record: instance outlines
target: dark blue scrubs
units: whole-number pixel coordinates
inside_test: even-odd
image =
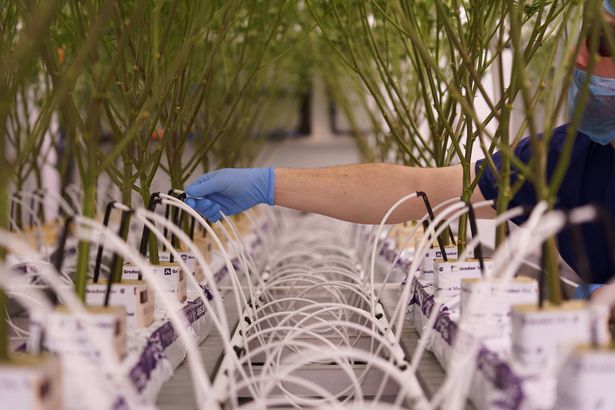
[[[578,132],[576,136],[569,166],[558,193],[556,209],[567,210],[591,203],[601,204],[609,210],[611,215],[615,220],[615,149],[610,145],[603,146],[594,142],[585,134]],[[582,228],[587,253],[591,267],[590,283],[606,283],[613,275],[614,271],[611,265],[610,253],[615,251],[607,246],[602,227],[596,224],[585,224]],[[548,151],[547,176],[550,181],[564,146],[568,124],[555,128]],[[496,199],[498,191],[496,179],[488,166],[478,184],[482,194],[487,199]],[[524,204],[534,205],[537,201],[534,190],[530,183],[525,182],[510,203],[509,208]],[[568,232],[562,232],[558,237],[558,245],[561,256],[576,271],[576,263]],[[524,138],[515,149],[516,156],[526,164],[531,157],[530,138]],[[501,162],[501,153],[496,153],[492,158],[499,169]],[[517,179],[517,170],[513,165],[511,175],[511,184]],[[525,218],[518,218],[514,222],[518,224],[525,222]],[[482,161],[476,163],[477,173]]]

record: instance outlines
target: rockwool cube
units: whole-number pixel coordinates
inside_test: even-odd
[[[177,262],[162,262],[158,265],[151,266],[156,276],[162,280],[165,292],[170,295],[174,296],[178,302],[183,303],[186,299],[186,280],[182,270]],[[123,268],[122,278],[131,279],[138,277],[140,270],[132,264],[125,264]],[[165,309],[159,297],[155,299],[155,309]]]
[[[434,259],[434,291],[437,297],[455,297],[460,295],[461,289],[461,283],[462,279],[467,279],[471,278],[478,279],[482,277],[479,259],[468,259],[462,262],[452,259],[445,261],[442,259]],[[485,276],[490,276],[493,270],[493,261],[486,257],[484,260]]]
[[[21,355],[13,358],[8,362],[3,362],[0,366],[0,408],[11,409],[61,410],[63,406],[62,397],[62,375],[60,363],[56,357],[48,356],[29,356]]]
[[[126,320],[128,328],[146,327],[150,326],[154,321],[155,295],[146,282],[138,280],[122,280],[121,282],[113,283],[111,289],[109,303],[110,306],[119,306],[125,308]],[[100,280],[96,283],[89,281],[86,286],[86,303],[91,306],[103,306],[107,287],[107,280]]]

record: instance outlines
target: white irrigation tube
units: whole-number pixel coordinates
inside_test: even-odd
[[[44,191],[44,196],[47,196],[54,200],[56,200],[67,216],[75,216],[75,211],[70,205],[63,197],[53,190],[42,188],[43,193]],[[45,198],[40,198],[43,200]]]
[[[242,242],[238,235],[236,236],[236,240],[233,240],[224,226],[221,222],[216,222],[218,227],[226,238],[230,245],[234,250],[239,260],[243,266],[243,270],[245,273],[245,278],[248,289],[250,300],[254,300],[255,295],[250,268],[249,266],[242,248]],[[220,211],[223,218],[229,225],[234,232],[234,230],[231,221]],[[244,303],[247,309],[248,302],[244,295]],[[256,278],[260,281],[260,277],[254,268]],[[240,287],[240,281],[236,282]]]
[[[42,289],[44,285],[32,285],[26,281],[31,280],[31,276],[38,275],[38,272],[34,273],[28,273],[24,274],[20,273],[11,276],[11,284],[13,288],[11,291],[6,290],[8,295],[22,300],[22,306],[28,301],[39,304],[41,303],[30,290],[34,289],[37,295],[40,293],[44,296],[43,292],[38,292],[38,289]],[[17,334],[20,338],[29,335],[29,331],[21,328],[14,323],[13,322],[9,315],[7,315],[6,320],[9,325]],[[42,261],[29,261],[25,264],[29,267],[32,267],[41,264],[49,265],[48,262]],[[49,302],[42,307],[49,311],[52,306]],[[17,270],[21,264],[17,264],[10,267],[11,270]],[[71,286],[73,282],[69,282],[66,286]],[[62,275],[61,278],[66,279]]]
[[[429,214],[427,212],[407,236],[402,246],[398,251],[383,280],[383,283],[378,294],[378,299],[380,299],[390,276],[394,269],[397,262],[401,257],[403,252],[414,235],[423,222],[428,218]],[[464,256],[456,258],[459,261],[465,261],[470,250],[474,248],[479,242],[480,236],[473,239],[466,247],[466,248],[462,254]],[[451,198],[451,199],[444,201],[432,208],[434,212],[446,204],[457,202],[457,198]],[[455,219],[450,217],[450,221],[446,224],[450,226],[451,221]],[[415,274],[412,272],[407,272],[408,276]],[[417,257],[416,253],[413,257]]]
[[[427,212],[417,223],[416,225],[407,236],[403,244],[398,251],[394,259],[391,263],[387,272],[382,280],[382,284],[378,293],[377,298],[380,299],[386,287],[389,278],[402,254],[407,247],[410,241],[415,235],[418,231],[419,227],[421,227],[423,222],[430,216]],[[407,271],[406,275],[408,276],[406,279],[413,276],[413,273]],[[413,256],[416,257],[416,255]]]
[[[120,390],[130,406],[137,408],[139,394],[135,389],[127,374],[122,373],[120,363],[113,349],[110,345],[103,343],[104,338],[96,327],[85,325],[84,329],[89,340],[100,353],[102,365],[114,383],[114,387]],[[73,314],[84,323],[89,323],[86,309],[73,291],[66,288],[50,265],[41,264],[39,273],[59,296]],[[8,232],[0,230],[0,246],[15,254],[26,257],[36,255],[27,243]],[[104,395],[100,395],[98,390],[94,388],[94,395],[97,396],[96,404],[105,403]],[[105,378],[97,379],[101,374],[94,372],[92,377],[100,383],[105,383]],[[92,383],[87,383],[85,388],[92,389]]]
[[[347,282],[330,280],[323,278],[319,280],[316,278],[309,278],[302,276],[299,278],[290,278],[293,282],[293,286],[290,286],[288,290],[293,291],[294,286],[300,286],[304,289],[294,297],[300,298],[307,297],[303,294],[317,290],[323,290],[332,296],[336,296],[340,301],[346,299],[344,295],[339,292],[346,290],[357,296],[365,301],[365,306],[369,306],[370,301],[367,294],[361,294],[355,286]],[[326,286],[332,288],[332,289],[325,288]]]
[[[11,272],[11,268],[0,264],[0,287],[3,287],[7,293],[14,295],[18,302],[27,310],[31,317],[39,313],[53,311],[53,306],[48,300],[46,295],[38,290],[34,290],[26,297],[13,289],[15,285],[20,279],[19,275]],[[111,406],[112,402],[108,402],[108,391],[103,392],[99,387],[108,381],[98,369],[87,365],[84,369],[88,374],[88,378],[91,382],[78,387],[89,392],[84,396],[90,398],[88,408],[96,409],[100,407],[101,403],[107,403]],[[87,315],[78,301],[76,306],[72,303],[67,304],[69,311],[82,320],[85,325],[84,328],[88,340],[94,344],[98,344],[97,349],[104,358],[104,352],[100,348],[103,338],[100,337],[100,331],[93,326],[88,326]],[[120,383],[116,380],[116,389],[127,391],[128,395],[124,395],[131,407],[135,409],[139,408],[139,401],[134,398],[138,393],[131,388],[133,383],[129,380],[125,383]],[[111,360],[107,361],[103,363],[110,375],[116,374],[126,379],[127,375],[119,373],[120,366],[115,354],[111,353]],[[35,308],[30,304],[30,300],[36,300],[40,307]],[[45,269],[44,273],[53,276],[53,272],[49,272]],[[142,406],[140,408],[149,408],[149,406]],[[74,360],[76,359],[65,359],[62,360]]]
[[[215,286],[215,282],[213,282],[211,291],[214,295],[214,303],[215,307],[211,305],[204,291],[199,285],[186,263],[172,244],[156,226],[154,223],[160,224],[167,229],[174,235],[178,237],[181,243],[185,244],[194,255],[198,263],[202,256],[194,244],[189,241],[189,237],[178,227],[167,219],[162,216],[144,208],[139,208],[135,213],[135,217],[144,224],[169,251],[185,273],[187,280],[196,289],[199,298],[207,308],[208,313],[212,313],[212,321],[220,333],[223,339],[230,340],[227,324],[228,323],[225,311],[221,301],[222,298]],[[213,281],[213,278],[206,278]]]
[[[256,348],[252,355],[244,355],[242,361],[249,363],[251,358],[264,353],[267,357],[267,361],[263,364],[261,373],[257,376],[253,376],[245,381],[255,385],[257,381],[274,376],[276,371],[280,372],[280,357],[284,349],[292,348],[294,344],[285,337],[283,340],[279,340],[272,342],[267,345]],[[331,343],[329,339],[310,329],[305,328],[301,330],[304,335],[308,335],[322,342],[325,346],[319,345],[320,350],[329,350],[334,355],[338,348]],[[350,380],[357,397],[361,391],[360,383],[349,363],[342,362],[338,364]],[[285,327],[279,326],[280,329],[300,331],[299,329],[289,326]],[[275,332],[277,329],[265,329],[262,333]],[[330,356],[321,362],[330,362],[331,358]],[[277,361],[272,360],[272,356],[277,357]],[[262,388],[262,383],[259,383],[259,387]],[[299,351],[297,355],[303,355]],[[309,363],[315,363],[311,359]],[[306,342],[299,342],[302,344]]]
[[[410,240],[418,231],[419,228],[422,227],[422,223],[429,218],[429,212],[426,212],[420,219],[412,230],[409,234],[405,244],[406,245]],[[432,207],[432,211],[435,213],[446,206],[456,203],[460,201],[460,198],[454,197],[443,201]],[[381,221],[381,224],[389,221],[390,213],[387,217],[386,214]],[[383,239],[382,243],[377,251],[377,254],[380,254],[385,242]],[[400,206],[400,205],[395,204],[391,207]],[[392,229],[387,233],[387,238],[390,233]],[[411,197],[406,200],[412,199]],[[404,200],[402,198],[400,201]],[[389,207],[389,212],[391,209]]]
[[[445,227],[441,227],[437,232],[434,230],[449,214],[465,207],[465,203],[459,201],[449,206],[438,215],[434,219],[428,226],[424,236],[414,252],[418,255],[412,261],[409,271],[411,273],[416,271],[424,256],[424,252],[432,241],[439,233],[444,231]],[[395,337],[400,340],[403,327],[403,323],[410,295],[410,288],[416,280],[407,280],[403,287],[401,296],[391,316],[391,320],[396,320],[395,325]]]
[[[356,307],[350,306],[337,302],[329,302],[323,303],[309,299],[297,297],[287,297],[270,302],[262,307],[263,310],[290,300],[296,300],[298,299],[307,305],[293,311],[279,311],[272,313],[265,317],[260,318],[256,321],[261,321],[270,320],[276,316],[283,316],[283,319],[276,324],[279,326],[291,321],[295,315],[302,315],[308,311],[316,309],[321,309],[311,313],[315,316],[320,313],[326,312],[333,309],[342,310],[346,310],[364,318],[366,322],[372,322],[377,329],[383,330],[379,324],[378,320],[376,320],[364,310]],[[368,327],[365,331],[374,334],[379,333]],[[254,323],[245,330],[249,332],[254,325]]]
[[[268,254],[270,250],[267,245],[268,245],[265,237],[265,233],[263,231],[263,223],[258,221],[257,220],[254,214],[254,209],[250,208],[244,212],[252,227],[253,231],[256,236],[261,242],[266,249],[265,250],[266,254]]]
[[[308,307],[310,309],[313,307],[310,307],[312,306]],[[363,312],[361,313],[366,313],[364,312]],[[286,320],[288,320],[287,318]],[[337,307],[336,308],[337,310]],[[365,329],[364,328],[364,330],[365,330]]]
[[[394,204],[388,210],[383,217],[379,225],[374,238],[374,244],[372,248],[369,271],[369,284],[371,289],[375,289],[375,282],[374,278],[375,274],[375,264],[378,241],[385,223],[387,222],[391,214],[400,206],[405,202],[411,199],[417,198],[418,194],[415,192],[401,198]],[[375,300],[373,300],[371,308],[373,313],[375,310]]]
[[[499,296],[514,274],[518,266],[515,262],[522,259],[527,249],[530,249],[530,240],[537,226],[539,221],[544,225],[549,215],[542,216],[547,208],[546,203],[541,202],[534,209],[523,229],[516,232],[509,237],[508,242],[517,243],[519,247],[514,247],[517,251],[512,260],[510,258],[509,251],[510,245],[504,243],[499,247],[494,256],[494,272],[499,272],[500,266],[506,263],[512,265],[512,269],[507,269],[501,277],[500,281],[496,285],[496,289],[494,298],[488,295],[485,307],[488,315],[493,304],[493,300]],[[466,365],[472,362],[469,358],[474,359],[474,355],[464,351],[464,356],[460,359],[457,353],[454,354],[451,360],[448,373],[445,381],[439,390],[432,398],[432,404],[434,408],[447,396],[450,389],[454,387],[460,374],[464,371]],[[479,308],[480,301],[475,296],[471,295],[468,303],[468,307],[473,310]],[[453,348],[454,353],[458,351],[457,344],[461,338],[459,338],[453,342]],[[465,321],[463,317],[458,327],[462,328]],[[456,399],[459,400],[458,394]]]
[[[162,216],[144,208],[139,208],[134,215],[168,248],[170,252],[187,274],[186,275],[191,284],[196,287],[199,297],[207,308],[213,323],[219,332],[222,339],[225,354],[232,355],[229,357],[234,357],[234,353],[231,347],[231,337],[228,328],[228,321],[222,301],[223,297],[217,288],[214,278],[210,271],[207,280],[211,284],[210,288],[216,309],[213,309],[203,290],[199,285],[179,253],[172,244],[156,226],[149,221],[150,219],[166,228],[179,239],[181,243],[185,244],[196,259],[197,263],[206,263],[204,258],[198,247],[194,244],[183,230]]]
[[[204,228],[205,228],[220,251],[221,254],[235,290],[233,293],[238,313],[244,311],[244,305],[247,309],[247,302],[235,270],[233,266],[229,255],[218,237],[201,215],[182,201],[172,196],[160,193],[161,203],[166,204],[173,205],[188,213],[188,215],[195,217],[196,221]],[[233,396],[234,406],[238,406],[237,398]],[[212,288],[216,288],[215,281],[212,277]],[[234,362],[234,355],[230,354],[229,359]],[[244,369],[239,367],[237,371],[243,373]],[[202,257],[199,263],[206,263]],[[233,384],[235,379],[229,378]]]
[[[384,402],[364,401],[364,403],[360,406],[354,403],[344,403],[334,402],[330,404],[322,405],[326,407],[314,406],[316,407],[309,407],[314,410],[363,410],[367,409],[374,410],[399,410],[400,406]],[[248,402],[240,407],[241,410],[260,410],[264,408],[276,408],[280,407],[282,408],[287,404],[284,400],[284,398],[276,397],[268,397],[266,400],[258,403],[252,402]],[[293,379],[297,379],[293,376],[289,376]]]
[[[301,337],[308,332],[311,334],[316,333],[317,329],[321,327],[336,329],[340,327],[346,331],[353,330],[371,337],[372,347],[375,341],[379,345],[375,350],[366,351],[374,357],[379,357],[380,352],[384,349],[390,361],[397,366],[402,365],[405,361],[404,353],[397,344],[395,350],[390,340],[384,337],[384,330],[382,334],[373,331],[369,328],[350,321],[334,320],[327,320],[323,318],[323,321],[311,324],[305,327],[298,327],[310,318],[307,314],[306,317],[296,324],[294,328],[290,328],[295,332],[289,332],[285,335],[284,339],[280,341],[280,345],[277,349],[277,355],[280,356],[285,347],[292,344],[296,338]],[[371,369],[371,364],[368,360],[366,367],[357,377],[362,383]],[[381,382],[378,393],[373,397],[378,400],[386,382],[386,376]],[[321,313],[333,309],[337,309],[337,306],[330,306],[316,313]],[[345,395],[347,391],[341,391],[338,396]],[[347,348],[352,349],[355,345],[348,344]],[[359,315],[367,313],[363,310]],[[335,346],[337,350],[341,346]],[[372,318],[366,318],[367,321]]]
[[[496,289],[493,296],[488,295],[485,301],[479,301],[475,298],[472,298],[468,301],[470,309],[477,309],[476,304],[484,303],[487,315],[492,311],[495,297],[501,294],[506,284],[508,284],[522,260],[528,250],[540,245],[546,239],[556,233],[565,225],[566,219],[564,214],[558,211],[554,211],[549,214],[544,216],[540,226],[535,233],[526,247],[515,256],[512,264],[507,265],[507,269],[502,276],[501,281],[496,284]],[[451,401],[452,408],[458,408],[460,405],[461,397],[465,395],[466,386],[461,383],[453,393],[453,401]],[[450,375],[455,380],[459,380],[458,374],[462,374],[463,366],[455,366],[460,369]],[[476,341],[473,351],[466,355],[475,359],[476,352],[478,348],[478,344]],[[474,361],[466,357],[465,359],[456,359],[472,366]],[[504,263],[498,260],[498,263]]]
[[[390,349],[390,341],[386,339],[376,332],[372,332],[367,328],[351,322],[336,320],[332,321],[323,319],[317,323],[313,323],[304,327],[300,327],[303,322],[313,317],[313,315],[305,315],[304,319],[294,326],[287,326],[279,325],[278,327],[264,330],[265,333],[272,333],[269,339],[274,337],[274,332],[282,330],[286,330],[287,332],[283,339],[271,342],[266,346],[261,347],[258,351],[255,350],[252,356],[246,355],[242,356],[242,362],[248,361],[253,357],[265,352],[268,358],[263,367],[263,372],[258,376],[262,378],[267,374],[274,376],[282,364],[282,354],[285,349],[292,349],[295,339],[308,336],[319,340],[329,347],[330,352],[335,352],[340,346],[334,346],[330,339],[325,337],[316,331],[323,327],[339,331],[338,327],[346,328],[350,328],[359,332],[367,332],[369,336],[375,339],[379,342],[379,346],[389,349],[390,356],[395,362],[399,362],[399,357],[394,359],[394,356],[400,356],[400,353]],[[369,360],[368,365],[363,371],[361,375],[357,376],[352,372],[347,372],[350,379],[353,380],[353,385],[337,393],[335,397],[344,396],[348,396],[348,389],[357,386],[359,381],[364,379],[370,369]],[[337,306],[329,306],[325,309],[331,310],[340,308]],[[369,352],[373,357],[377,357],[376,352]],[[277,359],[274,361],[270,360],[273,355]],[[330,362],[329,357],[324,362]],[[324,349],[320,345],[319,348]],[[297,354],[301,354],[300,350]],[[348,348],[353,347],[349,345]],[[403,362],[403,355],[401,359]]]
[[[228,320],[222,302],[222,296],[218,290],[214,279],[211,274],[207,279],[211,284],[211,291],[214,297],[214,303],[217,309],[213,309],[203,290],[190,272],[188,267],[172,244],[157,227],[147,219],[150,219],[166,228],[182,242],[187,246],[189,250],[195,257],[198,264],[206,263],[198,247],[194,244],[183,230],[162,216],[155,213],[144,208],[140,208],[136,213],[136,217],[143,222],[144,225],[169,249],[184,271],[188,272],[187,276],[192,285],[196,287],[200,298],[203,302],[211,316],[213,322],[219,332],[223,342],[223,346],[225,350],[225,354],[230,354],[233,358],[233,351],[230,346],[231,342],[230,333],[227,326]]]
[[[417,368],[428,343],[431,332],[443,303],[438,301],[434,297],[434,303],[426,324],[424,333],[421,336],[415,350],[411,361],[413,368]],[[448,208],[443,214],[448,213],[447,211],[452,208],[456,211],[448,220],[450,222],[443,224],[437,229],[433,235],[433,236],[437,236],[446,229],[448,228],[448,223],[450,223],[468,211],[467,205],[463,204],[465,206],[460,209],[455,205]],[[492,201],[483,201],[476,203],[476,207],[491,205]],[[408,298],[400,300],[399,304],[405,302],[406,307],[408,304]],[[422,253],[424,248],[420,246],[419,247]],[[424,239],[429,238],[428,234]],[[411,267],[411,273],[417,268],[413,270]],[[414,283],[418,283],[415,279]],[[400,317],[403,321],[403,316]],[[405,283],[408,284],[409,280]]]
[[[355,360],[369,362],[393,379],[399,385],[400,389],[395,404],[400,405],[398,401],[403,393],[405,397],[416,401],[413,408],[421,410],[427,407],[427,402],[420,386],[415,378],[410,378],[411,384],[407,377],[408,368],[403,371],[388,361],[359,350],[337,349],[333,352],[325,351],[317,347],[301,342],[294,342],[298,346],[303,346],[305,350],[303,350],[304,356],[309,356],[309,360],[299,354],[291,354],[288,358],[288,365],[281,369],[278,375],[278,380],[283,380],[295,371],[308,364],[313,361],[320,361],[328,359],[333,359],[337,361],[346,361]],[[275,387],[276,381],[269,378],[263,380],[265,390],[264,393],[267,394]]]
[[[6,294],[14,298],[28,313],[30,317],[41,312],[48,312],[53,310],[53,306],[44,293],[35,288],[21,289],[20,285],[14,285],[21,280],[21,276],[13,272],[13,268],[0,263],[0,288],[4,289]],[[14,324],[8,313],[5,319],[9,325],[17,334],[20,340],[27,339],[29,332],[20,328]],[[32,352],[37,354],[40,352]]]
[[[296,275],[291,275],[290,279],[288,276],[282,279],[282,281],[272,282],[267,283],[267,286],[263,290],[263,292],[267,292],[267,290],[284,283],[284,282],[289,280],[296,281],[291,277]],[[313,276],[316,272],[311,272],[309,282],[313,283],[312,288],[313,290],[316,286],[320,288],[322,287],[324,283],[322,278],[320,281],[316,280],[318,278]],[[346,251],[335,247],[327,248],[337,253]],[[308,272],[298,275],[298,278],[303,278],[308,279],[305,277],[309,274]],[[310,291],[310,287],[302,292],[303,293]],[[344,273],[352,274],[351,269]],[[331,256],[328,256],[327,259],[331,261]],[[331,286],[334,284],[331,282],[327,282]],[[328,289],[329,293],[333,291],[332,289]],[[259,326],[261,322],[257,322],[256,325]],[[272,275],[276,275],[276,273],[272,271]],[[301,299],[301,294],[297,297]],[[307,253],[311,255],[311,252]],[[342,297],[339,294],[338,297]],[[245,328],[244,331],[248,331]],[[262,340],[261,343],[265,343]],[[254,324],[249,326],[252,327]],[[254,313],[257,314],[257,312]]]
[[[258,274],[256,266],[251,254],[248,250],[248,248],[243,238],[240,234],[234,222],[229,218],[221,211],[220,212],[224,221],[228,224],[238,245],[238,249],[240,250],[240,254],[244,258],[244,262],[247,266],[250,261],[250,266],[255,274]],[[256,279],[260,279],[258,275]],[[224,224],[220,224],[221,226]]]
[[[96,221],[82,216],[78,216],[74,219],[78,226],[86,228],[85,232],[78,231],[78,236],[82,239],[88,238],[94,242],[98,241],[97,236],[102,235],[110,248],[135,265],[167,309],[171,323],[186,347],[187,357],[192,375],[192,379],[199,409],[218,409],[219,405],[211,393],[212,389],[207,375],[203,367],[199,350],[183,316],[176,310],[177,304],[165,291],[161,281],[156,275],[147,261],[113,232],[103,225]]]
[[[368,334],[376,339],[382,338],[387,341],[386,345],[392,346],[390,339],[384,339],[384,333],[387,329],[383,326],[379,319],[375,319],[363,309],[332,302],[322,303],[318,303],[314,301],[309,301],[310,304],[302,307],[294,312],[280,312],[270,315],[270,317],[277,315],[284,316],[284,319],[278,322],[277,326],[282,326],[291,321],[296,316],[300,315],[304,317],[293,325],[297,326],[304,321],[306,317],[308,318],[333,311],[345,310],[363,318],[366,323],[373,323],[372,327],[361,326],[361,331]],[[337,323],[351,323],[350,327],[358,325],[350,320],[342,321],[337,318]],[[402,355],[393,359],[400,362],[404,359]],[[350,340],[349,335],[345,335],[345,339]],[[374,331],[375,327],[379,331]],[[379,332],[383,332],[382,336]]]
[[[283,381],[297,384],[299,386],[313,393],[310,397],[322,397],[321,401],[328,403],[326,409],[335,409],[339,403],[335,398],[331,396],[330,392],[320,385],[300,377],[290,375],[286,375]],[[252,398],[253,400],[237,408],[241,409],[245,409],[253,407],[259,410],[271,408],[272,405],[283,407],[288,405],[288,401],[286,398],[278,397],[264,397],[258,396]],[[304,403],[296,403],[296,405],[303,404],[310,407],[315,399],[306,399]],[[253,383],[253,380],[240,382],[240,388],[249,385],[246,383]]]
[[[421,392],[420,391],[419,389],[419,396]],[[403,386],[402,385],[402,387],[403,387]],[[419,388],[420,390],[420,387]]]
[[[239,312],[243,311],[242,306],[247,306],[247,301],[243,292],[239,279],[231,261],[231,259],[224,246],[213,230],[201,215],[182,201],[172,196],[160,193],[160,197],[163,204],[173,205],[181,209],[186,212],[191,216],[195,217],[196,221],[200,223],[202,227],[206,229],[208,234],[209,234],[220,251],[232,283],[235,287],[236,291],[234,294],[236,300],[237,308]]]
[[[418,231],[423,225],[423,224],[429,217],[429,212],[426,212],[416,223],[416,224],[408,235],[404,243],[397,253],[396,256],[390,266],[390,268],[384,278],[383,283],[378,294],[378,298],[381,298],[382,294],[384,290],[389,277],[392,272],[395,265],[400,258],[403,252],[406,248],[411,239],[415,236]],[[458,197],[453,197],[441,202],[431,208],[434,213],[442,208],[451,204],[456,203],[460,201]],[[381,246],[377,252],[379,255],[383,246]]]

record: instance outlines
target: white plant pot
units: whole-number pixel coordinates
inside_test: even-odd
[[[78,317],[63,306],[58,306],[53,311],[31,316],[31,327],[30,340],[31,346],[41,346],[41,337],[43,348],[56,354],[60,360],[62,371],[56,373],[63,376],[63,399],[67,408],[84,408],[89,407],[88,403],[91,399],[87,389],[78,388],[83,384],[84,377],[92,378],[87,382],[95,382],[96,377],[104,366],[99,346],[108,346],[117,359],[121,360],[125,357],[127,350],[126,315],[125,310],[121,307],[86,307],[87,315]],[[99,408],[108,408],[115,397],[106,395],[110,403],[98,403]]]
[[[565,410],[580,410],[615,409],[615,350],[611,347],[600,347],[594,348],[587,346],[582,346],[574,349],[565,361],[558,377],[556,409]]]
[[[161,262],[160,264],[151,266],[156,276],[163,281],[164,292],[174,297],[177,302],[182,303],[186,301],[186,279],[182,270],[177,262]],[[140,272],[138,268],[131,264],[125,264],[123,268],[122,279],[137,279]],[[166,310],[165,306],[162,303],[160,298],[155,298],[155,310]]]
[[[519,362],[528,366],[535,366],[539,367],[552,364],[558,355],[580,344],[589,344],[593,338],[603,338],[608,336],[608,309],[590,305],[584,301],[574,300],[565,302],[559,306],[552,305],[546,302],[542,308],[535,305],[516,305],[511,308],[512,346],[513,357]],[[599,344],[607,343],[609,340],[595,340]]]
[[[109,305],[123,307],[126,313],[126,322],[129,329],[140,328],[148,327],[154,322],[155,294],[145,281],[133,280],[123,280],[120,282],[112,284],[109,301]],[[104,302],[107,285],[107,280],[99,280],[98,283],[88,282],[86,286],[86,304],[93,306],[102,306]]]
[[[510,329],[510,312],[512,306],[521,304],[534,305],[538,304],[538,284],[536,280],[528,277],[518,277],[512,279],[500,293],[497,298],[490,298],[491,295],[495,294],[500,280],[495,278],[480,279],[476,278],[461,279],[460,308],[461,319],[473,334],[478,334],[484,337],[499,337],[504,335],[506,331]],[[488,307],[483,303],[478,303],[473,310],[469,304],[470,298],[478,298],[478,300],[494,304]]]
[[[62,392],[62,382],[60,361],[56,357],[44,355],[40,356],[20,356],[13,357],[10,362],[0,363],[0,408],[7,409],[58,410],[63,409]]]
[[[42,338],[43,346],[46,350],[58,354],[61,359],[78,357],[83,358],[99,357],[100,353],[90,338],[95,337],[103,343],[111,346],[118,359],[122,359],[126,353],[127,342],[126,325],[126,314],[123,307],[86,307],[87,313],[84,319],[71,312],[64,306],[60,305],[50,312],[34,315],[31,319],[30,346],[39,346]],[[92,327],[96,331],[89,331]]]

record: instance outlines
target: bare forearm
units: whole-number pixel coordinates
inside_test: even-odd
[[[314,169],[290,169],[280,168],[276,170],[275,197],[275,204],[282,206],[305,211],[314,212],[357,223],[378,223],[389,208],[402,197],[415,191],[424,191],[434,204],[453,197],[459,197],[462,192],[462,173],[460,167],[435,168],[414,168],[391,164],[360,164],[354,165]],[[394,223],[422,217],[425,211],[421,201],[411,200],[392,215],[390,221]],[[482,196],[473,199],[478,201]]]

